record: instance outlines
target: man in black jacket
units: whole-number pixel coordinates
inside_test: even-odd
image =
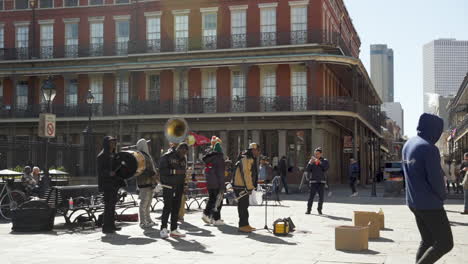
[[[322,150],[320,147],[315,150],[314,156],[310,160],[306,168],[306,172],[308,173],[309,182],[310,186],[310,194],[307,206],[306,214],[310,214],[314,198],[317,191],[319,195],[319,202],[317,210],[319,214],[322,214],[322,210],[324,198],[324,189],[326,182],[326,174],[325,174],[329,167],[329,163],[328,160],[322,157]]]
[[[161,157],[159,167],[161,182],[164,188],[163,191],[164,206],[163,210],[161,228],[160,234],[161,238],[176,237],[183,237],[186,235],[177,230],[177,223],[179,216],[179,210],[181,205],[181,201],[184,190],[185,179],[186,175],[186,157],[188,150],[188,145],[183,142],[178,145],[176,149],[172,148]],[[167,229],[169,215],[171,215],[171,233]]]
[[[98,177],[98,185],[99,191],[104,193],[104,215],[102,231],[104,233],[113,233],[122,229],[115,226],[115,205],[117,202],[117,196],[119,188],[125,186],[125,181],[121,178],[117,177],[112,165],[115,153],[116,145],[116,139],[110,136],[105,136],[103,142],[103,150],[97,155]]]

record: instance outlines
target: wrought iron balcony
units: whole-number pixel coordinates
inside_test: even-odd
[[[52,46],[41,46],[40,49],[40,58],[43,59],[49,59],[54,57],[54,47]]]
[[[276,45],[322,44],[332,46],[340,49],[346,56],[352,56],[350,47],[352,46],[343,40],[340,33],[334,32],[328,32],[320,30],[312,31],[300,31],[278,32],[255,33],[198,37],[193,37],[189,38],[183,37],[172,39],[168,38],[148,40],[134,40],[127,42],[122,42],[110,43],[103,39],[95,38],[93,39],[95,43],[88,44],[57,46],[53,47],[54,51],[51,58],[76,57],[109,56],[119,55],[151,53],[162,52],[184,52],[189,51],[236,48],[261,47],[272,47]],[[6,48],[0,49],[0,60],[17,60],[34,59],[40,56],[42,53],[41,47],[36,48],[26,47],[21,48]]]
[[[224,113],[256,113],[291,112],[292,115],[296,112],[319,111],[341,111],[357,113],[371,124],[375,129],[380,130],[380,123],[381,115],[379,106],[366,105],[355,102],[350,97],[316,97],[312,98],[300,97],[285,97],[278,96],[274,97],[238,97],[234,98],[226,97],[198,98],[193,98],[177,100],[157,101],[131,101],[125,104],[94,104],[93,108],[94,116],[144,115],[191,114]],[[15,106],[6,105],[0,106],[0,118],[37,118],[42,110],[41,104],[35,105],[27,105],[26,108],[19,108]],[[75,106],[69,106],[53,104],[53,112],[59,117],[87,117],[89,110],[87,104],[79,104]]]

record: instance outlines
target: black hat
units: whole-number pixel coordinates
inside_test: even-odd
[[[185,148],[187,151],[189,148],[189,147],[187,143],[185,142],[180,143],[177,147],[176,150],[180,150],[181,148]]]

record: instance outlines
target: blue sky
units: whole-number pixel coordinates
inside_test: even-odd
[[[419,117],[423,111],[422,46],[432,40],[439,38],[455,38],[459,40],[468,40],[468,0],[344,0],[362,43],[360,57],[370,74],[370,44],[387,44],[394,50],[395,100],[401,102],[405,112],[404,133],[409,136],[416,136],[416,128]]]

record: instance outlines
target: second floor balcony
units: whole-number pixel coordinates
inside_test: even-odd
[[[261,47],[269,47],[289,45],[298,45],[315,44],[324,45],[339,49],[341,53],[347,56],[352,56],[349,46],[341,37],[341,34],[334,32],[327,32],[320,30],[308,31],[269,32],[225,35],[219,35],[199,37],[178,37],[174,39],[167,38],[143,40],[114,42],[103,38],[94,38],[94,42],[90,43],[81,43],[77,40],[77,44],[61,46],[57,45],[37,48],[29,46],[25,43],[21,48],[0,48],[0,60],[16,60],[66,58],[105,56],[125,56],[128,54],[145,54],[171,52],[183,52],[203,50],[238,49]]]
[[[123,115],[192,115],[215,114],[223,113],[227,114],[234,113],[260,113],[265,114],[283,112],[291,112],[291,116],[298,112],[319,111],[326,111],[347,112],[358,114],[377,130],[379,131],[381,123],[380,107],[370,105],[365,105],[354,101],[348,97],[316,97],[312,98],[288,96],[278,96],[274,97],[237,97],[233,98],[227,97],[193,98],[176,100],[142,101],[130,101],[124,104],[93,104],[93,116],[99,116],[112,118]],[[0,118],[37,118],[44,109],[40,103],[35,105],[20,105],[22,106],[4,105],[0,107]],[[89,112],[88,104],[65,105],[53,104],[53,112],[59,117],[87,117]],[[333,115],[329,112],[327,114]]]

